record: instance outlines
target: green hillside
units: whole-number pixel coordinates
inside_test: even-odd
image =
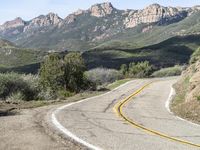
[[[165,67],[173,66],[176,64],[184,64],[189,62],[190,56],[193,52],[200,44],[200,36],[198,35],[190,35],[192,36],[175,37],[171,38],[160,43],[154,45],[141,48],[137,48],[133,49],[129,48],[120,48],[112,46],[112,48],[108,47],[109,48],[103,47],[99,47],[90,51],[83,53],[83,57],[85,58],[88,68],[93,68],[103,66],[103,67],[114,68],[119,68],[121,64],[127,64],[134,61],[135,62],[147,60],[158,68]]]
[[[8,41],[4,40],[0,40],[0,71],[12,70],[13,72],[14,70],[10,68],[16,68],[17,70],[18,66],[20,71],[20,68],[25,68],[21,66],[26,66],[40,62],[46,53],[43,52],[38,50],[34,50],[21,48],[17,47],[12,43]],[[27,68],[29,67],[24,67]],[[26,68],[25,70],[27,70]]]

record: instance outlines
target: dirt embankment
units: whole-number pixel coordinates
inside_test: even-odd
[[[183,117],[184,118],[200,124],[200,61],[197,61],[197,62],[189,66],[183,73],[180,80],[178,82],[175,86],[176,92],[177,94],[174,99],[171,106],[172,111],[179,116]]]

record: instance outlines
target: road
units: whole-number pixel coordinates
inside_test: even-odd
[[[96,97],[71,105],[64,106],[56,110],[52,115],[53,124],[66,136],[70,136],[75,139],[75,140],[95,149],[116,150],[191,150],[200,149],[200,126],[192,124],[186,121],[181,120],[169,112],[165,106],[171,90],[171,86],[176,82],[177,78],[168,78],[164,79],[142,79],[134,80],[106,94]],[[151,83],[150,86],[146,84]],[[147,87],[141,88],[146,85]],[[128,118],[128,121],[124,120]]]

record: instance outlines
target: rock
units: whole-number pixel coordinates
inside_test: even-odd
[[[16,28],[20,27],[25,26],[26,22],[19,17],[15,19],[14,20],[5,22],[4,24],[0,26],[0,30],[7,30],[12,28]]]
[[[62,20],[58,15],[53,13],[49,13],[49,14],[45,16],[43,15],[40,16],[31,20],[29,24],[24,28],[24,32],[28,31],[29,30],[41,27],[47,27],[45,26],[55,25],[59,24]]]
[[[128,28],[132,28],[138,25],[138,24],[145,23],[154,23],[159,22],[161,23],[175,19],[177,19],[187,17],[183,15],[183,11],[181,10],[180,12],[177,8],[169,7],[165,7],[161,6],[158,4],[153,4],[149,6],[142,10],[134,11],[136,10],[130,10],[128,16],[125,18],[124,23],[125,27]]]
[[[64,19],[65,23],[69,24],[75,22],[76,20],[76,15],[72,14],[69,15]]]
[[[148,26],[142,29],[142,33],[148,32],[154,27],[152,26]]]
[[[111,3],[107,2],[108,3],[97,4],[92,6],[90,9],[91,16],[99,17],[103,17],[112,13],[114,9],[114,8]]]

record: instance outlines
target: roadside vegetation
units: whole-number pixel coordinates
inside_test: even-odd
[[[95,69],[90,70],[86,72],[85,71],[85,75],[88,80],[93,83],[97,86],[102,85],[106,85],[110,83],[115,82],[117,80],[119,80],[123,78],[123,77],[120,71],[113,69],[101,68],[97,68]]]
[[[43,61],[40,65],[40,68],[37,74],[21,74],[12,72],[2,73],[0,75],[0,115],[15,108],[29,108],[41,106],[64,101],[74,101],[86,98],[92,96],[100,94],[113,89],[129,81],[134,78],[147,78],[152,76],[150,75],[162,77],[163,76],[176,75],[180,73],[180,66],[176,66],[172,68],[164,69],[160,71],[153,73],[156,70],[154,66],[147,61],[136,62],[132,62],[128,64],[122,64],[119,70],[115,69],[110,69],[101,67],[89,70],[88,71],[85,62],[80,53],[76,52],[70,52],[65,55],[61,55],[57,53],[52,53],[46,56]]]
[[[159,70],[154,72],[151,76],[154,77],[161,77],[176,76],[181,75],[182,72],[184,68],[183,66],[176,65],[173,67],[163,68]]]
[[[125,78],[140,78],[149,77],[150,75],[153,71],[153,66],[151,65],[150,64],[148,61],[143,61],[145,62],[141,62],[135,63],[133,62],[128,65],[124,64],[121,65],[120,70],[120,71]]]

